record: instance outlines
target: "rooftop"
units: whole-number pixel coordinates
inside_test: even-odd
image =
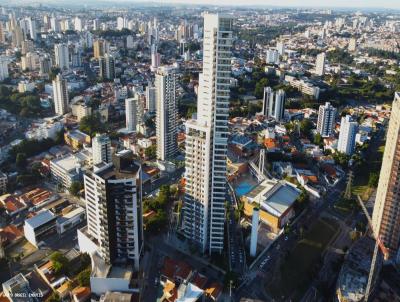
[[[59,158],[54,159],[50,162],[55,165],[66,171],[70,171],[74,170],[78,167],[79,163],[77,158],[73,154],[69,154],[69,155]]]
[[[56,219],[56,217],[51,211],[47,210],[44,210],[39,212],[34,216],[33,217],[26,220],[25,219],[25,224],[29,225],[33,228],[37,228],[46,223]]]
[[[301,193],[296,187],[285,181],[270,180],[268,179],[253,188],[250,192],[244,195],[250,203],[256,203],[260,204],[262,209],[266,210],[272,214],[279,216],[286,212],[293,204]]]

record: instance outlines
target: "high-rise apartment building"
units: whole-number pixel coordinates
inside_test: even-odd
[[[394,100],[392,104],[392,110],[387,133],[384,153],[382,163],[372,219],[372,226],[375,233],[379,235],[380,242],[384,245],[388,252],[386,258],[396,260],[398,263],[400,259],[399,254],[400,238],[400,192],[399,188],[400,176],[400,93],[396,91]]]
[[[46,75],[50,73],[51,69],[52,62],[51,61],[51,57],[47,54],[45,54],[41,57],[40,57],[39,61],[40,75]]]
[[[99,58],[104,56],[108,51],[108,42],[102,39],[99,39],[95,41],[94,42],[93,44],[94,58],[99,59]]]
[[[156,88],[150,84],[146,87],[145,95],[146,99],[146,109],[149,110],[147,111],[152,113],[156,112]]]
[[[335,126],[336,110],[329,102],[326,102],[325,105],[320,105],[319,109],[317,125],[317,132],[323,137],[329,137],[333,134],[334,126]]]
[[[9,77],[9,73],[8,66],[9,62],[7,58],[5,57],[0,56],[0,81],[2,81],[7,78]]]
[[[177,139],[177,97],[176,93],[177,89],[177,76],[175,68],[165,66],[158,69],[155,76],[156,100],[157,107],[156,114],[156,126],[157,148],[157,158],[163,161],[171,160],[175,158],[178,150]]]
[[[109,137],[105,134],[96,134],[96,135],[92,140],[92,146],[93,164],[96,165],[102,163],[111,163],[112,161],[111,146],[111,141]]]
[[[316,59],[315,74],[319,76],[323,76],[325,73],[325,60],[326,56],[325,53],[322,53],[318,54]]]
[[[58,74],[55,79],[55,80],[52,81],[53,89],[53,98],[55,109],[55,113],[58,115],[62,115],[66,114],[69,110],[68,109],[68,104],[69,100],[68,93],[67,82],[66,80],[62,78],[61,74]]]
[[[338,142],[337,150],[348,155],[352,155],[355,149],[356,141],[356,136],[358,129],[358,124],[355,120],[354,122],[349,114],[344,117],[342,117]]]
[[[185,191],[183,225],[184,233],[187,238],[200,247],[203,252],[222,252],[224,244],[224,233],[225,211],[224,205],[226,190],[226,169],[228,126],[229,99],[230,93],[229,88],[231,68],[230,64],[232,41],[232,17],[218,14],[204,14],[203,65],[203,70],[199,77],[198,104],[197,119],[188,121],[186,125]]]
[[[126,125],[126,129],[129,131],[136,131],[137,123],[138,123],[137,118],[137,109],[138,111],[137,104],[137,100],[134,98],[127,98],[125,101],[125,107]]]
[[[106,53],[104,56],[99,58],[100,76],[101,78],[106,79],[112,80],[115,79],[115,60],[113,56],[109,54]]]
[[[277,42],[276,48],[279,54],[279,55],[283,56],[285,53],[285,45],[283,41],[278,41],[280,42]]]
[[[276,120],[276,121],[280,121],[283,120],[284,116],[285,94],[286,93],[282,90],[278,90],[277,92],[273,92],[273,90],[269,87],[265,87],[264,89],[263,104],[263,115],[264,115],[268,118],[272,118]]]
[[[80,249],[84,251],[90,248],[98,254],[106,264],[116,264],[131,263],[137,271],[139,268],[139,261],[143,245],[142,208],[141,179],[141,167],[133,161],[133,156],[132,151],[125,150],[117,153],[113,156],[113,163],[106,164],[102,163],[94,166],[93,170],[84,175],[85,196],[87,215],[87,227],[78,234],[80,241]],[[83,244],[82,234],[91,240],[95,246],[94,250],[89,244]]]
[[[74,30],[77,31],[81,32],[83,29],[82,19],[78,17],[75,17],[74,22]]]
[[[55,61],[55,65],[62,70],[68,70],[69,68],[69,52],[68,47],[66,44],[62,43],[60,44],[56,44],[54,45]]]

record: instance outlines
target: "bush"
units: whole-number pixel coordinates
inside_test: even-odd
[[[50,259],[52,261],[54,270],[57,275],[63,274],[67,272],[69,263],[68,259],[61,253],[59,252],[53,252],[55,253],[51,254]]]

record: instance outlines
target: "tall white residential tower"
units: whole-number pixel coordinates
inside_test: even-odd
[[[194,243],[200,246],[203,252],[222,252],[224,244],[224,234],[226,187],[226,169],[228,126],[229,99],[230,93],[229,88],[231,68],[230,64],[232,41],[232,17],[218,14],[204,14],[203,71],[199,76],[198,105],[197,119],[188,121],[186,125],[185,194],[183,226],[185,236]]]

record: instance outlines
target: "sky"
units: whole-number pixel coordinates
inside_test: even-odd
[[[205,4],[228,5],[236,4],[237,5],[260,5],[283,6],[297,6],[326,7],[349,7],[372,8],[370,7],[379,8],[391,8],[400,9],[400,0],[321,0],[254,0],[155,0],[155,2],[168,3],[184,3]]]

